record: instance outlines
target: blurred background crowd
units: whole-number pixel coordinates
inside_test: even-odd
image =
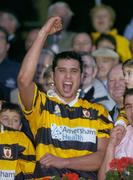
[[[133,69],[133,13],[132,9],[133,5],[133,1],[131,0],[122,1],[118,0],[82,0],[84,1],[70,0],[61,1],[53,0],[1,0],[0,3],[0,79],[0,102],[9,102],[19,104],[18,97],[17,77],[21,64],[26,53],[29,50],[37,36],[40,29],[47,19],[53,16],[60,16],[62,20],[63,29],[60,31],[48,37],[41,53],[34,78],[34,81],[37,85],[39,89],[49,95],[51,95],[55,88],[52,66],[53,59],[57,53],[72,50],[80,54],[83,62],[83,77],[78,94],[80,98],[81,98],[104,105],[109,112],[115,125],[119,114],[124,107],[124,97],[125,89],[130,88],[130,83],[133,85],[132,81]],[[29,136],[31,140],[34,140],[27,121],[24,118],[22,129]],[[8,124],[4,124],[0,119],[1,123],[12,128],[16,129]],[[6,110],[10,109],[11,106],[7,104]],[[12,108],[19,108],[19,105]],[[22,128],[17,126],[17,130]]]

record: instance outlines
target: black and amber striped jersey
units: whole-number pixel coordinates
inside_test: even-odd
[[[124,108],[122,108],[119,113],[119,114],[115,123],[115,127],[117,125],[121,125],[126,127],[129,123],[128,124],[128,120],[126,116],[126,113]]]
[[[25,179],[29,179],[33,178],[33,176],[35,165],[35,151],[34,147],[31,142],[28,138],[23,132],[12,130],[8,128],[1,126],[0,137],[0,179],[3,180],[10,180],[19,179],[17,180]]]
[[[22,108],[25,115],[28,120],[29,120],[30,126],[35,138],[36,150],[36,155],[37,165],[35,173],[40,176],[61,174],[68,171],[64,169],[60,170],[53,168],[46,169],[42,169],[39,165],[39,161],[42,156],[47,153],[50,153],[54,155],[62,158],[66,158],[77,157],[87,155],[97,151],[97,138],[109,137],[109,131],[113,126],[112,122],[108,119],[110,118],[109,114],[102,105],[89,103],[88,101],[79,98],[75,104],[71,106],[67,104],[62,103],[57,97],[53,96],[48,96],[44,93],[40,92],[35,85],[35,91],[33,105],[31,111],[26,111],[21,103]],[[78,171],[79,175],[86,178],[91,177],[94,179],[95,173],[91,172],[86,172]]]

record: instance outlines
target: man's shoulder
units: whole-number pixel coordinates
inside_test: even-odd
[[[95,88],[95,93],[97,97],[100,97],[108,95],[108,93],[105,87],[102,82],[101,82],[97,79],[96,78],[93,84],[94,90]]]
[[[85,99],[80,98],[79,101],[79,105],[83,108],[88,108],[86,109],[91,108],[93,108],[99,110],[106,110],[104,106],[101,104],[89,101]]]
[[[0,67],[9,67],[15,69],[19,69],[20,68],[20,64],[14,61],[9,58],[5,58],[0,65]]]

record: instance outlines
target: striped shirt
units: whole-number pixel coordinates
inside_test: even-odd
[[[7,130],[1,130],[0,133],[0,179],[5,180],[14,180],[14,178],[20,180],[26,179],[30,179],[34,176],[33,175],[35,167],[35,151],[34,147],[31,142],[26,135],[22,132],[14,130],[9,129]]]
[[[29,120],[30,126],[35,138],[36,150],[36,155],[37,165],[35,174],[40,176],[55,175],[59,174],[60,175],[65,172],[69,172],[72,170],[65,169],[60,170],[55,168],[43,169],[39,166],[39,161],[42,156],[47,153],[63,158],[67,158],[76,157],[87,155],[97,151],[97,138],[109,137],[109,130],[113,127],[112,122],[107,118],[110,118],[109,114],[102,105],[91,103],[87,101],[80,98],[72,106],[65,104],[55,96],[47,96],[46,94],[39,91],[35,85],[35,91],[33,105],[31,111],[26,111],[21,103],[22,108],[27,119]],[[88,178],[90,177],[94,179],[95,175],[96,176],[94,172],[89,172],[75,171],[73,169],[72,172],[77,172],[81,177]]]

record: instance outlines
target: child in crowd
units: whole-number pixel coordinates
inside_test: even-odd
[[[32,179],[35,165],[35,152],[34,147],[29,139],[24,133],[20,131],[22,126],[22,121],[21,123],[22,116],[21,111],[18,105],[6,102],[5,101],[2,105],[0,112],[0,179],[5,180],[10,180],[19,179],[17,180],[26,179]]]
[[[133,59],[130,59],[126,61],[123,65],[123,71],[124,73],[126,86],[128,89],[133,88]]]
[[[113,50],[116,51],[117,43],[116,45],[116,40],[112,35],[108,34],[102,34],[96,39],[95,43],[96,49],[103,48],[108,48]]]
[[[21,111],[18,105],[12,103],[4,102],[2,105],[0,112],[0,122],[5,126],[11,128],[15,130],[19,130],[20,132],[22,125],[21,118],[22,116]]]

